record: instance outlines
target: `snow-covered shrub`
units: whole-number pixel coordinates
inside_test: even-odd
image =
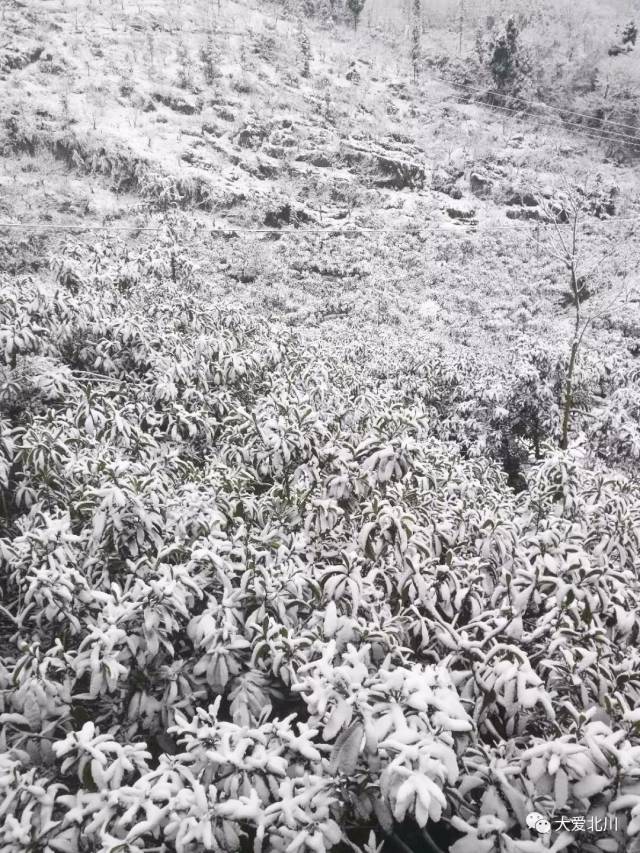
[[[528,489],[516,495],[500,466],[486,452],[492,430],[516,428],[534,404],[546,440],[554,417],[553,370],[519,373],[513,387],[437,359],[395,372],[383,361],[363,370],[367,349],[355,345],[342,362],[321,359],[315,347],[215,308],[173,281],[170,241],[134,256],[116,243],[66,251],[59,264],[74,271],[76,286],[39,290],[33,283],[5,289],[0,303],[2,352],[0,443],[0,846],[8,851],[280,851],[376,850],[388,836],[430,838],[435,824],[446,825],[454,851],[619,851],[639,837],[638,770],[640,499],[633,481],[621,472],[587,468],[582,454],[540,442],[538,461],[529,453]],[[556,818],[583,814],[617,816],[618,828],[596,836],[580,829],[558,834],[550,848],[532,834],[525,816],[534,809]],[[636,418],[632,382],[608,404]],[[528,425],[520,438],[536,444]]]

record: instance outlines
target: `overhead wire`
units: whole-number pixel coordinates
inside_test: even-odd
[[[325,236],[349,236],[358,234],[381,233],[395,233],[416,234],[429,231],[452,231],[468,229],[478,233],[497,231],[527,231],[533,229],[556,228],[565,224],[561,222],[545,222],[534,219],[527,220],[529,225],[498,224],[492,223],[480,226],[477,221],[467,221],[452,218],[451,222],[444,221],[439,223],[430,222],[426,224],[407,227],[361,227],[343,228],[330,226],[317,228],[257,228],[234,226],[205,228],[206,234],[213,235],[232,236],[242,234],[273,234],[281,236],[296,236],[301,237],[307,234],[319,234]],[[104,231],[110,233],[126,232],[133,233],[159,233],[168,226],[163,224],[156,226],[122,226],[40,223],[0,222],[0,232],[5,230],[80,231]],[[613,217],[609,219],[585,220],[578,227],[596,228],[640,222],[640,216],[635,217]]]
[[[608,119],[600,118],[599,117],[567,108],[556,106],[544,101],[536,101],[516,95],[507,95],[512,100],[528,104],[537,108],[545,108],[560,113],[560,118],[564,114],[573,115],[579,117],[598,121],[602,123],[624,128],[636,132],[640,131],[640,127]],[[490,89],[486,89],[457,81],[452,80],[443,76],[433,74],[429,74],[429,78],[459,88],[474,92],[478,94],[496,96],[501,98],[505,97],[505,93]],[[634,135],[632,138],[637,139]]]
[[[634,135],[640,132],[640,127],[615,120],[599,117],[568,108],[556,106],[545,101],[536,101],[516,95],[508,95],[510,100],[529,105],[536,110],[544,109],[558,113],[559,122],[555,123],[536,112],[530,113],[552,126],[569,127],[587,136],[608,141],[625,141],[633,147],[640,147],[640,136]],[[505,97],[505,93],[468,84],[429,72],[425,76],[423,71],[424,78],[443,83],[453,87],[485,96]],[[205,28],[201,27],[183,29],[162,29],[151,27],[152,32],[169,35],[221,33],[227,35],[244,35],[241,31],[222,29],[214,25]],[[81,31],[75,30],[75,35],[89,35],[93,32],[127,33],[134,34],[143,31],[136,28],[119,30],[109,26],[93,26],[89,29]],[[602,129],[608,136],[600,135],[596,127],[583,127],[581,123],[565,120],[565,114],[610,126]],[[521,112],[520,110],[500,105],[483,102],[483,106],[515,113]],[[608,128],[622,128],[633,133],[619,132]]]
[[[563,113],[593,120],[593,116],[573,110],[556,107],[545,102],[537,102],[515,96],[512,100],[538,108],[547,108],[560,114],[561,123],[539,113],[499,104],[482,102],[483,107],[505,114],[523,118],[528,117],[552,127],[567,127],[599,142],[618,142],[640,150],[640,139],[605,127],[603,133],[594,128],[586,128],[579,123],[568,121],[562,117]],[[360,233],[416,233],[434,229],[434,224],[405,228],[361,228],[338,228],[324,227],[312,229],[306,228],[291,229],[230,227],[209,229],[211,234],[277,234],[281,236],[312,234],[322,234],[326,236],[354,235]],[[68,225],[37,222],[24,223],[0,223],[0,229],[100,231],[157,232],[161,228],[130,226],[123,227],[102,225]],[[479,228],[477,221],[457,221],[436,226],[442,230],[470,230],[474,231],[511,230],[527,231],[527,226],[505,225],[485,225]],[[427,79],[477,94],[503,97],[502,93],[473,86],[433,74],[427,74]],[[598,226],[639,221],[639,217],[598,220]],[[632,126],[606,119],[600,120],[610,126],[634,129]],[[555,224],[531,220],[531,224],[538,228],[555,227]],[[186,32],[197,32],[208,33],[212,31],[210,27],[205,29],[174,31],[167,33]]]
[[[586,128],[577,123],[566,121],[561,122],[537,113],[503,105],[484,102],[480,102],[481,107],[502,112],[521,117],[528,116],[551,127],[562,128],[567,128],[596,140],[605,141],[620,142],[634,148],[640,148],[640,136],[636,137],[607,130],[601,133],[595,128]],[[435,76],[433,80],[455,86],[456,84]]]

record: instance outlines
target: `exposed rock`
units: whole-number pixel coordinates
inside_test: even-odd
[[[198,108],[196,104],[187,100],[183,95],[169,92],[154,92],[151,97],[155,102],[160,103],[172,110],[181,114],[190,115],[198,112]]]
[[[425,170],[423,166],[418,163],[385,157],[378,157],[378,166],[383,173],[384,177],[373,182],[377,187],[395,189],[400,190],[405,188],[416,189],[423,189],[425,181]]]
[[[41,55],[39,62],[39,68],[44,73],[54,75],[64,74],[68,69],[68,63],[63,56],[55,56],[50,52],[46,52]]]
[[[206,121],[202,123],[202,131],[218,138],[224,135],[225,129],[214,123],[210,121]]]
[[[227,122],[235,122],[236,118],[235,114],[230,110],[225,107],[221,106],[216,108],[216,113],[219,118]]]
[[[44,46],[37,44],[28,44],[19,47],[15,45],[3,49],[0,53],[0,73],[19,70],[38,60],[44,52]]]
[[[388,135],[393,142],[408,145],[414,145],[416,140],[412,137],[402,133],[398,132],[392,132]]]
[[[248,200],[247,194],[232,187],[223,191],[223,193],[218,195],[217,200],[218,207],[229,209],[245,204]]]
[[[356,83],[360,82],[361,77],[357,69],[354,61],[352,61],[346,75],[346,79],[351,82]]]
[[[312,273],[324,277],[337,279],[341,279],[353,277],[363,277],[363,273],[355,267],[348,268],[342,265],[337,264],[333,266],[326,264],[319,264],[315,263],[310,265],[296,260],[292,260],[291,267],[298,272],[307,273]]]
[[[616,212],[615,202],[612,200],[603,202],[595,201],[592,207],[592,211],[595,216],[599,218],[606,218],[610,216],[614,216]]]
[[[616,215],[616,202],[619,195],[619,188],[615,185],[604,186],[602,180],[597,178],[594,187],[586,194],[582,193],[587,208],[590,214],[601,219]]]
[[[389,91],[397,98],[404,100],[409,100],[410,96],[407,85],[406,83],[389,83],[388,86]]]
[[[569,213],[561,201],[554,200],[550,202],[549,207],[552,213],[557,220],[562,223],[565,223],[569,221]]]
[[[517,205],[529,207],[535,207],[539,204],[537,198],[530,192],[521,193],[517,191],[508,196],[505,202],[508,206],[513,206]]]
[[[326,168],[333,165],[333,161],[325,154],[321,152],[306,151],[301,153],[295,158],[297,163],[298,162],[308,163],[317,167]]]
[[[258,175],[263,178],[275,178],[281,173],[282,167],[281,163],[277,160],[271,157],[258,157],[257,163]]]
[[[240,147],[245,148],[257,149],[268,136],[266,129],[256,124],[249,124],[242,128],[236,136],[235,140]]]
[[[480,197],[485,197],[491,194],[494,185],[492,180],[485,172],[475,171],[470,173],[470,186],[473,194]]]
[[[194,151],[192,147],[182,152],[180,156],[182,160],[190,165],[206,171],[214,171],[216,168],[216,164],[206,157],[197,151]]]
[[[269,141],[272,144],[284,147],[294,147],[300,142],[297,138],[291,134],[279,129],[277,129],[270,134]]]
[[[422,164],[403,158],[402,153],[392,154],[391,152],[382,154],[371,147],[364,147],[351,142],[344,142],[341,147],[341,157],[344,163],[351,168],[358,166],[365,172],[369,174],[372,185],[376,187],[401,190],[405,188],[416,189],[423,189],[426,178],[425,169]]]
[[[547,217],[543,216],[538,209],[525,208],[519,207],[521,208],[509,209],[506,213],[507,218],[514,220],[523,220],[546,221]]]
[[[457,186],[457,182],[464,174],[463,170],[452,167],[446,167],[440,166],[435,168],[432,174],[431,186],[434,191],[448,195],[455,199],[461,199],[463,194],[461,188]]]
[[[472,207],[458,206],[456,207],[448,207],[446,211],[449,217],[456,220],[468,222],[475,222],[476,209]]]
[[[349,210],[339,209],[335,208],[330,210],[323,208],[323,214],[324,214],[331,219],[340,221],[346,219],[349,215]]]
[[[300,223],[316,223],[315,217],[302,207],[293,207],[287,203],[274,210],[267,211],[264,220],[264,225],[269,228],[280,228],[284,225],[291,225],[297,228]]]
[[[262,146],[261,151],[268,156],[275,159],[279,160],[284,159],[287,155],[287,151],[284,147],[276,145],[270,144],[266,144]],[[295,158],[299,160],[303,158],[301,158]]]
[[[633,44],[616,44],[608,49],[608,55],[612,57],[618,56],[622,54],[629,53],[633,48]]]

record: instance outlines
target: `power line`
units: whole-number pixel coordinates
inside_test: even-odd
[[[561,120],[563,115],[570,115],[608,125],[612,128],[621,128],[632,131],[633,135],[603,128],[605,133],[615,134],[615,136],[600,136],[597,132],[597,128],[583,128],[581,124],[564,120],[560,123],[553,123],[554,126],[571,128],[595,139],[604,139],[608,141],[625,141],[633,147],[640,147],[640,138],[634,134],[640,130],[636,126],[609,119],[601,118],[568,108],[558,107],[543,101],[534,101],[517,96],[508,96],[520,103],[529,105],[537,110],[543,108],[558,113]],[[243,31],[223,29],[215,25],[206,28],[172,29],[146,28],[114,29],[113,27],[96,25],[81,31],[76,30],[71,34],[80,35],[89,35],[93,32],[106,32],[114,34],[130,34],[152,32],[165,35],[204,34],[245,35]],[[440,82],[451,86],[478,94],[504,97],[504,93],[459,82],[434,74],[428,74],[427,79]],[[500,109],[515,113],[519,110],[492,104],[482,104],[493,109]],[[541,121],[545,118],[534,113]],[[547,118],[546,123],[551,124]]]
[[[640,137],[633,137],[626,134],[619,134],[613,131],[598,132],[596,128],[586,128],[577,123],[565,121],[562,122],[556,121],[552,118],[529,111],[524,112],[520,109],[508,107],[496,104],[490,104],[482,103],[483,107],[517,116],[521,115],[523,119],[529,117],[547,126],[562,129],[567,128],[595,140],[617,142],[623,143],[633,148],[640,148]]]
[[[401,228],[395,227],[372,227],[334,228],[330,227],[289,229],[234,227],[207,229],[207,234],[212,235],[232,236],[242,234],[272,234],[301,237],[308,234],[320,234],[326,236],[347,236],[359,234],[387,233],[419,234],[427,231],[470,229],[478,233],[507,230],[520,231],[542,228],[555,228],[564,224],[560,222],[541,222],[537,220],[528,220],[530,225],[489,224],[480,227],[476,221],[453,220],[449,223],[447,222]],[[109,233],[129,232],[158,234],[167,226],[125,226],[57,224],[33,222],[29,223],[0,223],[0,231],[5,230],[80,231],[105,231]],[[585,221],[578,223],[580,227],[597,227],[640,222],[640,217],[620,217],[595,221]]]
[[[632,148],[636,149],[640,148],[640,138],[635,138],[617,134],[611,132],[599,133],[594,129],[587,129],[578,124],[566,122],[561,123],[529,111],[523,114],[522,110],[516,109],[494,104],[489,104],[483,103],[482,106],[488,109],[506,113],[523,120],[528,117],[536,121],[549,127],[561,129],[568,128],[573,131],[581,134],[596,141],[620,142]]]
[[[566,121],[558,121],[531,111],[524,112],[520,109],[490,103],[480,102],[482,107],[523,117],[529,116],[551,127],[568,128],[596,140],[613,141],[622,142],[634,148],[640,147],[640,138],[626,134],[622,134],[605,129],[603,133],[599,133],[596,128],[586,128],[578,123]],[[429,79],[464,88],[464,84],[458,84],[437,76],[433,76]],[[482,93],[483,90],[471,89]]]
[[[91,35],[95,33],[106,33],[127,35],[147,35],[148,33],[172,36],[186,34],[219,35],[217,34],[241,36],[247,35],[247,31],[224,28],[214,24],[209,27],[179,28],[166,22],[157,22],[158,26],[149,25],[143,28],[133,25],[122,28],[104,25],[94,25],[79,29],[74,21],[68,19],[63,23],[70,28],[67,35]],[[166,24],[166,28],[162,27],[162,23]],[[55,20],[54,24],[59,25]]]
[[[512,95],[511,99],[539,108],[543,107],[559,113],[561,118],[563,114],[568,114],[583,118],[593,120],[634,131],[634,135],[640,129],[636,126],[627,124],[609,119],[605,119],[577,111],[568,108],[558,107],[543,101],[535,101],[518,96]],[[488,90],[452,80],[441,76],[430,74],[430,79],[434,79],[452,86],[485,95],[492,95],[504,98],[504,94],[494,90]],[[630,138],[637,139],[635,135]]]
[[[86,30],[81,30],[75,29],[71,30],[70,35],[90,35],[94,32],[105,32],[115,34],[126,34],[133,35],[135,34],[146,35],[150,33],[161,35],[177,36],[185,34],[209,34],[214,35],[218,34],[242,36],[247,33],[241,31],[226,29],[222,29],[218,27],[206,28],[182,29],[163,29],[156,27],[146,28],[146,29],[134,27],[127,29],[117,29],[107,26],[102,27],[92,27]]]

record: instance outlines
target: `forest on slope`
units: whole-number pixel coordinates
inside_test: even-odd
[[[640,851],[640,306],[637,235],[640,218],[640,74],[637,2],[509,2],[338,0],[123,2],[112,0],[7,0],[0,15],[0,848],[11,853],[195,853],[201,851],[336,853],[622,853]]]

